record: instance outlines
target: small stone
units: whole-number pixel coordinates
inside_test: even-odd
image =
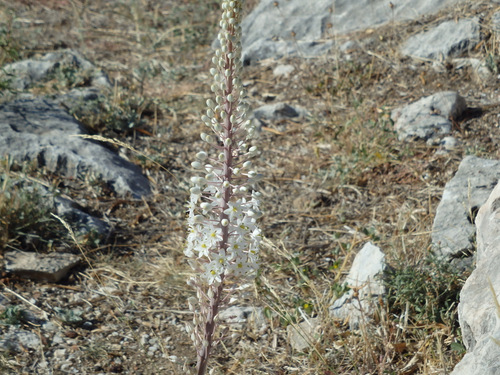
[[[274,68],[273,73],[273,75],[277,77],[283,77],[288,78],[290,75],[295,69],[296,68],[292,65],[278,65]]]
[[[352,330],[358,329],[361,323],[370,317],[374,312],[374,300],[380,296],[384,296],[385,288],[381,280],[381,276],[386,266],[385,261],[385,255],[381,252],[380,248],[368,242],[363,247],[356,256],[354,260],[348,275],[343,283],[349,287],[349,291],[335,301],[333,305],[329,309],[332,316],[342,319],[347,322]],[[356,289],[356,298],[354,291]]]
[[[444,137],[441,142],[441,146],[443,146],[445,150],[450,151],[455,150],[458,144],[458,140],[454,137],[448,136],[450,137]]]
[[[301,352],[308,348],[312,346],[317,342],[320,337],[319,327],[320,328],[319,322],[320,324],[319,318],[311,318],[306,321],[302,322],[297,325],[288,325],[287,330],[288,338],[291,345],[294,350]]]
[[[67,350],[65,349],[56,349],[53,354],[54,358],[61,359],[66,357]]]
[[[66,253],[56,253],[42,254],[30,252],[14,251],[5,252],[5,271],[32,279],[53,282],[58,282],[68,274],[71,269],[80,263],[79,257],[75,255]]]
[[[394,109],[391,114],[391,119],[395,122],[394,126],[399,140],[408,141],[416,139],[421,139],[426,141],[433,138],[443,137],[451,132],[452,126],[450,119],[456,119],[460,117],[467,107],[465,99],[456,92],[450,91],[437,93],[423,98],[404,107]]]

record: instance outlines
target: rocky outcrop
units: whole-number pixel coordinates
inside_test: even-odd
[[[349,32],[383,24],[394,20],[398,21],[416,18],[421,15],[435,12],[447,6],[461,2],[461,0],[401,0],[394,3],[392,9],[386,0],[372,0],[333,2],[329,0],[316,0],[313,7],[308,0],[294,0],[285,1],[263,0],[242,22],[243,48],[243,58],[245,64],[268,58],[278,58],[295,55],[303,57],[322,55],[335,45],[334,34]]]
[[[439,60],[443,60],[450,56],[458,56],[473,49],[480,42],[480,28],[478,19],[464,19],[457,22],[452,21],[443,22],[431,30],[420,33],[409,38],[404,44],[401,50],[403,54],[424,59]]]
[[[453,371],[451,375],[468,375],[472,374],[491,375],[496,375],[500,373],[500,322],[500,275],[498,271],[500,267],[500,184],[498,184],[478,213],[476,218],[477,236],[477,263],[475,269],[467,280],[461,292],[458,310],[463,339],[467,353]]]
[[[56,73],[59,68],[73,71],[76,80],[80,79],[82,80],[87,79],[91,82],[86,86],[105,88],[111,88],[111,84],[106,74],[96,67],[78,52],[73,50],[62,50],[55,52],[49,53],[43,56],[39,59],[29,59],[20,61],[4,66],[1,73],[10,81],[10,88],[18,90],[24,90],[41,81],[45,80]]]
[[[87,134],[82,126],[68,113],[52,100],[37,98],[27,98],[0,105],[0,155],[7,155],[20,162],[29,160],[50,171],[67,177],[80,178],[87,178],[92,176],[103,180],[120,195],[130,194],[136,197],[147,195],[151,193],[149,182],[138,167],[120,157],[119,155],[95,142],[77,136]]]
[[[473,156],[468,156],[461,163],[455,175],[446,185],[440,202],[437,208],[432,230],[432,243],[437,254],[449,260],[454,259],[465,261],[470,266],[473,260],[469,257],[475,249],[475,216],[478,210],[486,201],[500,178],[500,161],[483,159]]]

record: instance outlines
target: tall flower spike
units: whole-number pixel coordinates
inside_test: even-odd
[[[215,52],[210,71],[213,81],[211,88],[215,100],[207,99],[207,111],[200,119],[214,134],[201,133],[201,139],[209,145],[212,152],[198,152],[192,166],[204,175],[192,177],[191,196],[188,205],[188,222],[189,232],[184,252],[190,264],[198,274],[187,283],[196,287],[199,303],[199,310],[193,309],[195,316],[190,332],[197,350],[197,375],[205,374],[217,324],[216,319],[222,301],[228,300],[223,294],[225,290],[224,285],[231,281],[232,286],[240,280],[254,277],[258,268],[258,257],[261,234],[256,221],[262,215],[259,209],[259,193],[251,190],[251,185],[257,178],[258,174],[250,169],[252,164],[248,159],[257,154],[257,147],[247,145],[254,132],[253,124],[246,119],[247,106],[243,99],[245,94],[239,77],[241,70],[241,0],[223,0],[218,39],[220,46]]]

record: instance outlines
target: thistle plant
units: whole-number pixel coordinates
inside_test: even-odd
[[[258,269],[258,257],[261,234],[256,222],[261,215],[259,208],[259,193],[250,189],[257,178],[257,173],[251,169],[252,164],[250,160],[257,152],[257,148],[248,144],[254,133],[253,123],[245,118],[248,108],[244,100],[244,93],[239,76],[242,68],[241,55],[241,0],[223,0],[222,5],[222,14],[218,39],[220,46],[215,52],[210,71],[214,81],[211,88],[216,100],[207,99],[207,112],[201,119],[208,129],[208,133],[201,133],[202,140],[208,144],[210,152],[200,151],[191,165],[200,173],[190,179],[193,184],[188,205],[188,223],[189,231],[185,253],[196,275],[187,282],[197,290],[197,298],[189,298],[189,307],[194,314],[193,325],[189,325],[188,329],[197,351],[197,375],[206,373],[211,350],[221,338],[216,338],[217,315],[221,307],[228,303],[230,297],[240,282],[253,277]]]

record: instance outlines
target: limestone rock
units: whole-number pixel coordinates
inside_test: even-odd
[[[13,251],[9,251],[4,254],[5,262],[5,270],[20,276],[36,280],[41,280],[51,282],[57,282],[66,276],[72,268],[79,264],[80,260],[78,256],[72,254],[62,253],[58,253],[40,254],[32,252]]]
[[[350,290],[340,298],[336,300],[330,308],[330,314],[337,318],[348,321],[351,329],[357,329],[363,320],[368,318],[374,313],[373,302],[373,298],[381,296],[385,293],[385,288],[381,279],[382,274],[386,267],[385,260],[385,256],[378,247],[369,242],[362,248],[355,258],[345,282]],[[358,293],[355,299],[355,289]]]
[[[286,64],[287,65],[279,64],[281,65],[277,65],[273,70],[273,75],[277,77],[281,77],[288,78],[290,75],[295,69],[296,68],[292,65]]]
[[[500,11],[498,11],[494,13],[491,20],[491,26],[493,31],[497,33],[499,33],[500,31]]]
[[[474,74],[478,82],[483,82],[488,80],[492,78],[493,74],[492,73],[487,66],[485,62],[480,60],[476,58],[459,58],[451,60],[456,70],[466,68],[470,68]]]
[[[38,59],[31,59],[19,61],[11,64],[6,65],[3,69],[4,73],[13,78],[10,83],[10,87],[19,90],[27,89],[36,83],[46,79],[59,68],[65,67],[69,69],[73,69],[75,74],[86,75],[91,79],[90,85],[97,87],[111,88],[111,83],[106,75],[78,52],[73,50],[62,50],[53,53],[49,53]]]
[[[262,309],[249,306],[231,306],[219,312],[218,318],[226,324],[230,324],[232,328],[239,329],[243,329],[241,328],[251,320],[257,327],[259,331],[265,330],[267,327],[267,323],[264,317]]]
[[[453,21],[443,22],[438,26],[428,31],[415,35],[407,40],[402,48],[401,52],[406,55],[418,57],[426,59],[443,60],[449,56],[457,56],[474,48],[480,42],[480,28],[478,19],[464,19],[457,22]]]
[[[49,171],[68,177],[80,178],[90,176],[104,180],[120,195],[130,193],[137,198],[151,193],[149,182],[141,173],[139,168],[108,149],[94,142],[74,136],[80,134],[85,134],[83,127],[71,116],[54,102],[48,99],[18,99],[0,106],[0,155],[10,155],[14,160],[23,161],[28,160],[37,162],[40,167],[46,167]]]
[[[445,186],[442,198],[437,208],[432,230],[432,242],[437,254],[450,259],[463,257],[471,252],[474,248],[474,238],[475,230],[473,216],[484,203],[500,178],[500,161],[482,159],[474,156],[467,156],[461,163],[455,175]]]
[[[87,235],[93,232],[103,238],[110,234],[111,228],[107,223],[95,217],[88,214],[82,210],[72,200],[58,196],[55,196],[48,199],[53,201],[53,205],[57,215],[69,223],[73,231],[77,235]]]
[[[307,349],[315,344],[320,338],[320,322],[319,318],[311,318],[307,320],[302,322],[297,325],[289,325],[287,328],[288,341],[294,350],[301,352]]]
[[[459,318],[464,343],[467,349],[467,353],[453,371],[451,375],[467,375],[471,374],[496,375],[500,373],[500,363],[498,359],[500,355],[500,308],[496,303],[500,298],[500,244],[500,184],[497,184],[486,202],[480,209],[476,218],[477,236],[477,263],[475,269],[467,280],[460,294],[460,303],[458,308]]]
[[[291,106],[285,103],[276,103],[262,106],[254,110],[253,115],[256,118],[260,120],[266,119],[272,121],[278,120],[286,118],[293,118],[307,115],[307,111],[303,108]]]
[[[450,133],[452,128],[452,124],[450,118],[454,119],[459,118],[467,107],[465,99],[456,92],[451,91],[437,93],[433,95],[425,97],[415,102],[404,107],[398,108],[392,111],[391,118],[395,123],[395,129],[398,134],[399,140],[407,141],[417,139],[429,140],[439,136],[443,137]]]
[[[333,35],[339,33],[346,33],[380,25],[393,20],[397,21],[416,18],[421,15],[435,12],[447,6],[459,3],[464,0],[401,0],[394,2],[395,6],[391,9],[386,0],[359,0],[345,1],[315,0],[312,7],[310,0],[289,0],[285,1],[261,0],[259,4],[242,22],[243,48],[243,59],[245,64],[250,64],[256,61],[269,58],[280,58],[284,56],[298,55],[302,57],[317,56],[325,53],[335,46]]]
[[[32,332],[24,330],[17,330],[19,329],[12,330],[12,329],[0,338],[0,350],[9,352],[11,351],[20,352],[27,349],[36,350],[40,349],[42,344],[38,335]]]

